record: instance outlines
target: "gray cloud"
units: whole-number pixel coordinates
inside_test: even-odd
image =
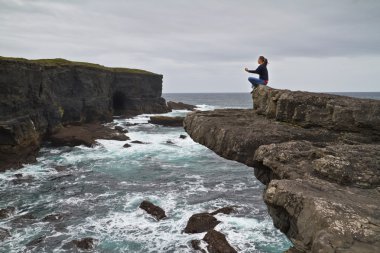
[[[380,61],[380,34],[377,27],[380,22],[380,2],[376,0],[359,1],[351,0],[329,1],[298,1],[206,0],[160,0],[109,1],[95,0],[70,1],[46,0],[0,0],[0,55],[33,58],[42,58],[61,57],[76,60],[96,62],[107,65],[144,68],[165,74],[164,92],[196,91],[247,91],[246,74],[241,71],[248,63],[253,68],[258,55],[266,55],[270,60],[271,83],[275,86],[280,87],[333,91],[346,90],[380,90],[376,80]],[[358,82],[364,83],[360,87],[356,86]],[[366,70],[359,70],[356,66],[360,66]]]

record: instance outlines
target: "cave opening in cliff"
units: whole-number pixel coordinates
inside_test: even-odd
[[[124,93],[119,91],[116,91],[113,95],[113,109],[115,114],[119,114],[123,112],[125,110],[126,104],[127,99]]]

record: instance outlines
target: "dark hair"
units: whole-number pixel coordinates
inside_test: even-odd
[[[268,63],[267,57],[266,59],[264,56],[260,56],[259,59],[263,61],[263,64],[267,65]]]

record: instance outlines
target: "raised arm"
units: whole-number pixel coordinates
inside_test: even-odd
[[[259,66],[258,67],[256,70],[250,70],[247,68],[245,68],[245,71],[251,73],[259,74],[260,73],[260,69],[261,65]]]

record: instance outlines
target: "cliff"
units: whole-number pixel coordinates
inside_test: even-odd
[[[34,156],[39,147],[42,140],[66,124],[102,121],[111,121],[113,115],[135,115],[143,113],[160,113],[168,111],[165,100],[161,97],[162,91],[162,75],[141,70],[121,68],[110,68],[95,64],[69,61],[62,59],[30,60],[18,58],[8,58],[0,57],[0,170],[11,167],[17,166],[24,162],[35,161]]]
[[[263,197],[274,223],[294,244],[294,251],[307,252],[380,252],[380,101],[353,98],[323,94],[272,89],[262,85],[254,91],[253,98],[255,109],[239,110],[230,109],[191,113],[185,118],[184,125],[185,129],[194,140],[204,145],[223,157],[241,162],[254,168],[255,176],[266,186]]]

